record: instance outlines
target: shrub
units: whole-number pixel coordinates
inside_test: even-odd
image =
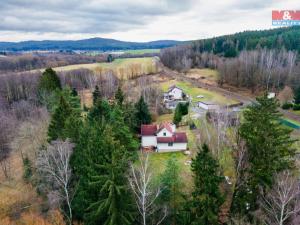
[[[285,102],[287,103],[282,104],[282,109],[286,109],[285,110],[289,109],[293,107],[293,104],[291,103]]]

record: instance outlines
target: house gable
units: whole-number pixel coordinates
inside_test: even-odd
[[[163,128],[157,133],[157,137],[172,137],[173,135],[173,133],[168,130],[169,129]]]

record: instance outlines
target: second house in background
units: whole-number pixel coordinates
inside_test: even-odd
[[[183,90],[175,85],[169,88],[167,92],[164,93],[164,99],[163,99],[165,107],[169,109],[175,109],[178,103],[184,103],[188,102],[189,98],[188,97],[183,91]]]

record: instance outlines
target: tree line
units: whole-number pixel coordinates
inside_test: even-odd
[[[32,70],[42,68],[63,66],[75,64],[91,63],[100,62],[106,62],[107,58],[107,55],[90,56],[79,54],[57,53],[43,53],[45,54],[39,53],[29,53],[25,54],[8,54],[0,58],[0,72],[4,73],[9,72],[18,72]]]
[[[288,28],[282,28],[260,31],[247,31],[231,35],[222,36],[214,38],[194,41],[189,44],[172,47],[161,50],[160,58],[164,65],[176,70],[184,72],[192,68],[206,68],[217,69],[220,73],[219,84],[227,83],[239,87],[246,87],[252,90],[259,88],[280,90],[286,85],[292,86],[295,82],[299,82],[299,76],[300,71],[298,63],[299,44],[299,39],[300,31],[299,27],[290,27]]]

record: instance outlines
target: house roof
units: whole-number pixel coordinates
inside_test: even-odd
[[[161,123],[157,132],[159,132],[163,129],[165,128],[166,129],[171,133],[173,133],[172,128],[170,123],[166,122],[165,123]]]
[[[210,101],[200,101],[197,103],[202,103],[206,105],[218,105],[214,102]]]
[[[173,143],[174,141],[173,135],[172,137],[158,137],[157,140],[158,143]]]
[[[171,91],[175,88],[180,89],[182,92],[183,90],[182,89],[175,85],[171,86],[170,86],[167,92],[167,93]]]
[[[182,132],[179,133],[175,132],[172,137],[158,137],[157,140],[158,143],[187,143],[187,138],[186,133]]]
[[[156,135],[157,129],[157,125],[141,125],[141,135],[148,136]]]
[[[181,132],[175,132],[173,136],[174,136],[175,139],[174,142],[179,143],[187,143],[187,139],[188,141],[186,134],[187,133]]]

